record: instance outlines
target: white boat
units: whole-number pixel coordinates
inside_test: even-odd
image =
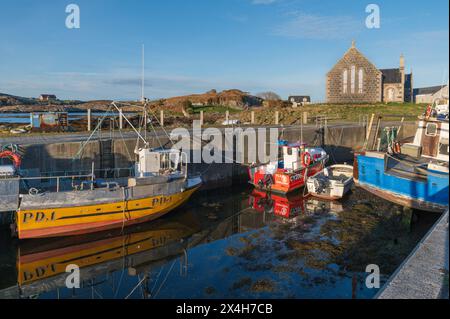
[[[350,190],[353,183],[353,167],[348,165],[332,165],[319,172],[313,176],[308,178],[307,183],[307,188],[309,193],[314,196],[317,197],[330,200],[336,200],[340,199]]]

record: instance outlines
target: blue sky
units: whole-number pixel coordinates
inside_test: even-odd
[[[214,88],[218,90],[236,88],[253,93],[271,90],[285,97],[291,94],[310,94],[316,102],[325,99],[325,74],[344,53],[354,38],[360,50],[379,68],[398,67],[400,53],[405,54],[407,69],[413,69],[415,87],[438,85],[448,81],[449,38],[449,0],[414,1],[410,0],[214,0],[147,0],[7,0],[0,0],[0,92],[24,96],[37,96],[42,93],[55,93],[59,98],[74,99],[140,99],[141,45],[146,44],[146,97],[157,98],[204,92]],[[365,28],[366,6],[370,3],[377,3],[381,10],[381,29],[369,29]],[[69,30],[65,25],[66,16],[65,7],[71,3],[79,5],[81,13],[81,28]]]

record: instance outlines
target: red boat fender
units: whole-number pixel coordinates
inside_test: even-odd
[[[400,143],[396,142],[395,144],[394,142],[394,148],[393,146],[394,153],[399,154],[401,153],[401,147]]]
[[[305,152],[303,153],[302,154],[302,162],[303,166],[310,166],[312,161],[312,157],[310,153],[306,152]]]
[[[427,119],[431,116],[432,112],[432,106],[430,105],[428,105],[425,113],[425,116]]]

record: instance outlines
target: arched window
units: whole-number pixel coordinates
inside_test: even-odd
[[[390,101],[394,101],[395,97],[395,89],[393,88],[389,88],[388,91],[388,100]]]
[[[361,67],[359,70],[358,79],[358,90],[359,94],[362,94],[363,92],[364,74],[364,71]]]
[[[344,69],[343,74],[343,93],[345,94],[347,93],[348,83],[348,73],[347,69]]]
[[[356,74],[356,67],[353,65],[351,68],[351,93],[354,94],[355,92],[355,86],[356,86],[355,82]]]

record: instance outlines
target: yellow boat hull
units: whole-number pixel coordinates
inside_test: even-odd
[[[139,199],[87,206],[66,207],[46,209],[18,210],[16,214],[16,219],[17,231],[19,239],[69,236],[83,234],[124,227],[153,220],[171,211],[186,202],[199,187],[195,187],[176,194],[155,196]]]
[[[188,235],[191,231],[187,228],[169,228],[158,230],[151,230],[143,232],[111,238],[96,241],[42,252],[32,253],[25,255],[19,254],[17,265],[18,273],[18,282],[19,286],[65,273],[67,266],[74,264],[81,268],[87,267],[100,264],[128,256],[148,251],[165,245],[172,240]]]

